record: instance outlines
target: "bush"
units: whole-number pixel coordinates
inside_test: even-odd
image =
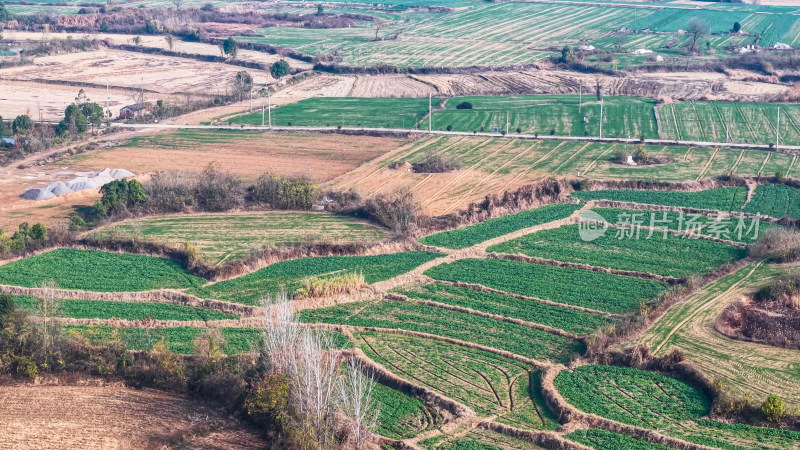
[[[26,378],[30,380],[34,380],[38,376],[39,370],[38,366],[32,358],[27,356],[23,356],[15,358],[15,372],[17,376],[22,378]]]
[[[307,278],[302,281],[301,286],[295,293],[296,297],[305,298],[318,298],[350,293],[367,286],[363,273],[359,272],[351,272],[332,276]]]
[[[408,234],[417,220],[420,209],[415,201],[410,191],[402,190],[389,195],[379,195],[366,201],[363,210],[367,217],[389,228],[394,232],[400,234]]]
[[[761,410],[764,415],[769,421],[778,423],[782,421],[787,414],[787,407],[783,399],[774,394],[770,394],[761,407]]]
[[[282,415],[286,408],[288,400],[289,390],[289,384],[286,376],[280,373],[273,373],[268,375],[261,381],[254,385],[251,391],[245,401],[244,407],[249,418],[259,425],[275,430],[279,429],[283,419]]]
[[[203,211],[216,212],[228,211],[242,205],[243,201],[243,189],[241,183],[234,175],[222,171],[215,166],[209,165],[201,174],[194,189],[194,195],[197,207]]]
[[[0,294],[0,329],[2,329],[2,318],[6,316],[12,312],[15,307],[15,303],[12,296],[5,294]]]
[[[278,177],[268,174],[262,176],[258,179],[253,187],[252,194],[253,200],[260,203],[268,204],[276,209],[290,209],[305,210],[310,209],[316,197],[317,191],[317,185],[312,181],[305,178],[288,178]]]
[[[121,180],[115,180],[102,186],[100,190],[102,197],[95,205],[93,209],[93,214],[97,217],[104,217],[111,213],[117,212],[145,202],[148,198],[147,194],[142,184],[137,180],[119,179]]]
[[[469,102],[467,101],[463,101],[456,106],[456,109],[462,110],[466,110],[473,109],[473,105]]]
[[[73,215],[70,219],[69,225],[68,227],[69,231],[78,231],[84,228],[85,228],[86,224],[85,220],[79,216],[75,215]]]
[[[777,171],[775,174],[775,178],[778,184],[779,183],[783,183],[785,182],[787,177],[786,172],[781,171]]]
[[[26,135],[30,132],[32,124],[30,117],[26,115],[19,115],[13,120],[12,125],[12,130],[15,135]]]
[[[519,135],[522,131],[523,130],[519,127],[518,128],[517,126],[516,131]]]
[[[195,185],[194,176],[187,173],[176,171],[170,171],[166,172],[156,172],[144,186],[148,197],[147,208],[152,212],[160,213],[177,212],[182,212],[195,204],[194,194],[193,193]]]
[[[447,124],[446,130],[448,131],[452,131],[453,127],[450,123],[448,126]]]
[[[425,159],[418,163],[412,163],[414,171],[418,173],[442,173],[460,170],[462,166],[461,161],[449,155],[435,154],[432,153],[427,155]]]
[[[290,74],[291,70],[289,64],[284,60],[282,59],[272,64],[270,71],[271,76],[276,79],[280,79]]]

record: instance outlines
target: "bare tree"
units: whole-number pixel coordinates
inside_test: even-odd
[[[46,364],[50,364],[50,358],[53,344],[58,335],[59,328],[55,322],[54,317],[56,317],[61,306],[61,301],[55,295],[54,290],[59,287],[54,281],[45,281],[40,286],[44,292],[36,298],[36,315],[39,319],[39,325],[42,341],[42,349]]]
[[[623,45],[624,46],[628,41],[628,35],[624,33],[618,33],[614,36],[613,41],[617,51],[620,51]]]
[[[171,2],[175,7],[176,10],[180,10],[182,7],[184,3],[184,0],[171,0]]]
[[[379,20],[380,21],[376,21],[375,30],[375,36],[374,41],[378,41],[381,40],[379,36],[379,34],[380,30],[384,27],[385,23]]]
[[[697,18],[692,18],[689,23],[688,30],[689,37],[688,41],[687,50],[690,54],[695,52],[697,48],[697,43],[704,37],[710,33],[710,25],[704,20]]]
[[[174,38],[172,35],[168,34],[164,36],[164,38],[168,46],[170,51],[172,51],[174,47]]]
[[[374,403],[373,392],[375,385],[374,374],[371,370],[365,371],[360,360],[356,358],[349,358],[340,388],[340,405],[342,413],[347,419],[346,428],[353,447],[357,450],[364,449],[377,425],[379,410]]]

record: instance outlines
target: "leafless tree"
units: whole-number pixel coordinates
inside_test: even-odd
[[[168,46],[170,51],[172,51],[174,47],[174,38],[172,35],[168,34],[164,36],[164,38]]]
[[[384,27],[385,23],[379,20],[380,21],[376,21],[375,30],[375,36],[374,41],[379,41],[380,39],[379,34],[380,30]]]
[[[35,315],[39,318],[40,330],[42,341],[42,350],[44,353],[45,361],[49,364],[52,345],[58,334],[58,328],[54,320],[61,306],[61,302],[56,296],[54,291],[59,286],[53,281],[45,281],[41,285],[43,293],[36,298],[37,306]]]
[[[689,39],[688,40],[687,49],[690,54],[695,52],[697,48],[697,43],[704,37],[710,34],[710,26],[708,22],[698,18],[694,18],[690,20],[688,28]]]
[[[374,403],[373,392],[375,384],[373,371],[365,371],[360,360],[356,358],[350,358],[340,386],[340,405],[341,411],[347,420],[346,426],[351,444],[357,450],[364,449],[377,425],[379,410]]]
[[[184,0],[171,0],[171,2],[175,7],[176,10],[180,10],[182,7],[184,3]]]

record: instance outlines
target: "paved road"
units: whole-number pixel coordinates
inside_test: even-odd
[[[268,130],[290,132],[333,132],[340,131],[354,133],[399,134],[416,133],[423,134],[457,136],[475,136],[502,139],[531,139],[561,141],[599,142],[638,144],[642,142],[637,138],[559,136],[522,134],[510,133],[505,136],[499,133],[446,131],[434,131],[396,128],[330,127],[278,126],[269,127],[262,126],[200,125],[158,124],[137,124],[113,123],[110,125],[126,128],[149,129],[178,129],[268,131]],[[661,145],[695,147],[741,149],[770,150],[777,150],[767,144],[735,143],[654,139],[653,139],[645,139],[644,143],[650,145]],[[800,146],[780,145],[778,150],[787,153],[800,154]]]

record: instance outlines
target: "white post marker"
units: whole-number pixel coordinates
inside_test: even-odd
[[[776,151],[778,148],[779,144],[779,140],[780,120],[780,105],[778,105],[777,113],[777,117],[776,136]]]
[[[579,83],[579,114],[581,113],[582,101],[582,79]]]
[[[507,111],[506,117],[507,115],[506,126],[506,134],[508,134],[509,128],[509,114]]]
[[[429,134],[432,130],[432,95],[433,94],[429,93]]]
[[[601,99],[600,118],[600,122],[599,137],[602,138],[602,134],[603,116],[603,99]]]
[[[265,124],[265,105],[262,104],[262,128]]]
[[[271,130],[271,91],[268,90],[268,125]]]
[[[252,88],[250,91],[249,112],[252,113]]]

